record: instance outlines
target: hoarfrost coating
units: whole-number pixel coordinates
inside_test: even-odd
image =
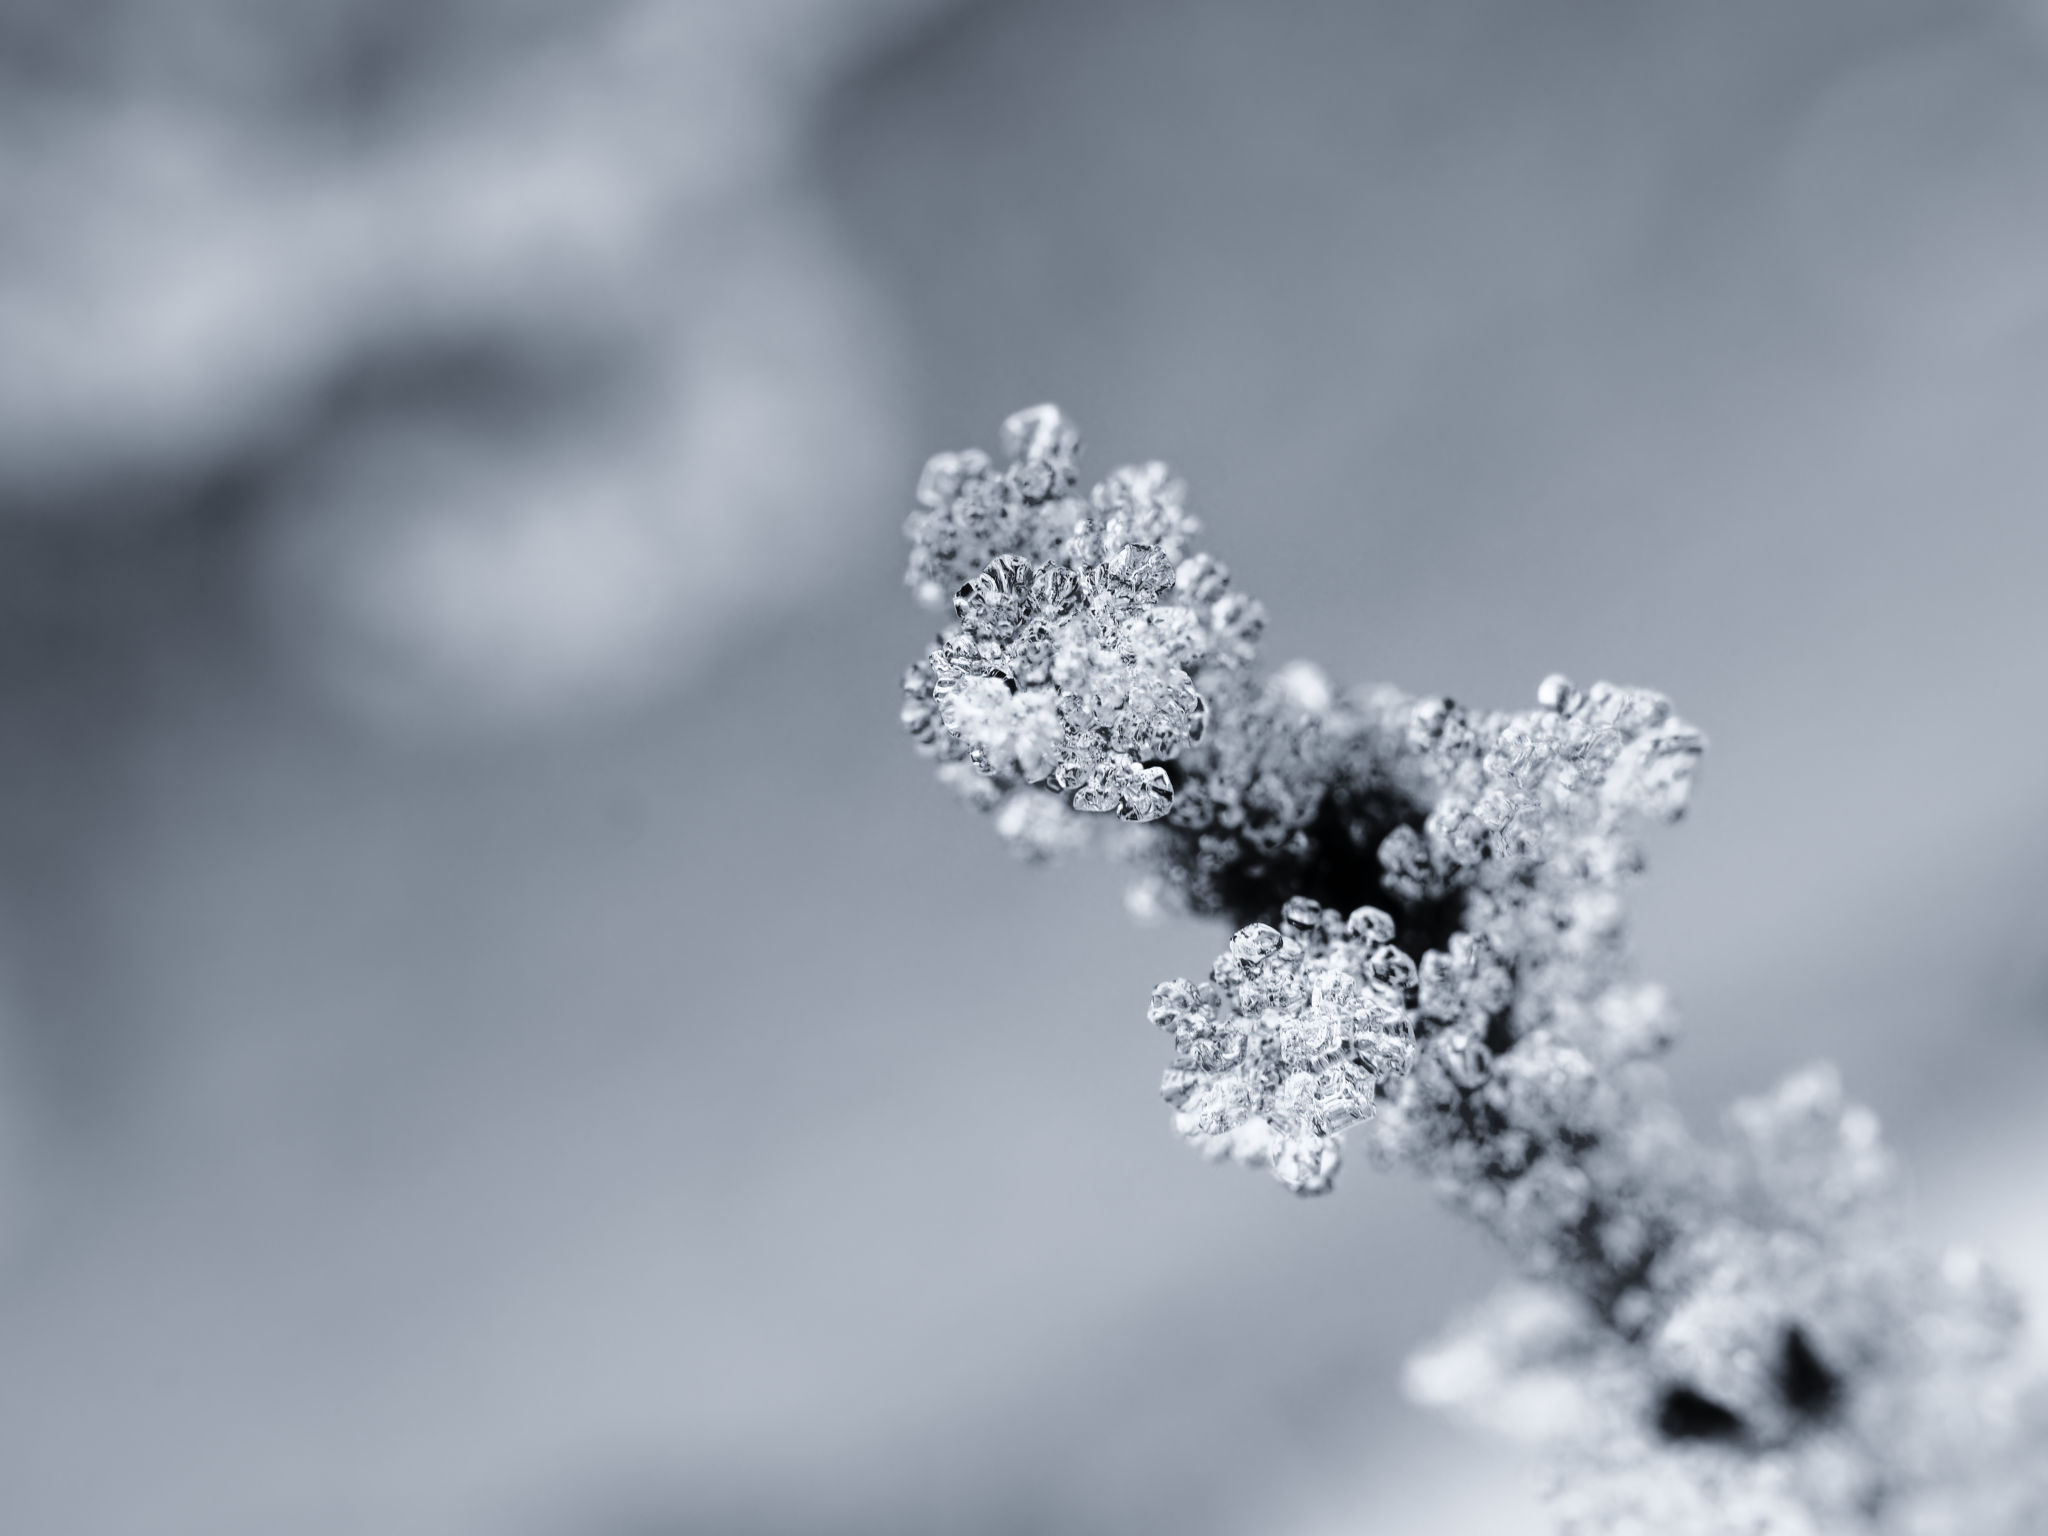
[[[1158,986],[1149,1016],[1173,1041],[1163,1086],[1177,1129],[1206,1154],[1264,1166],[1297,1194],[1328,1191],[1348,1133],[1382,1163],[1414,1168],[1500,1240],[1522,1278],[1409,1371],[1416,1397],[1553,1448],[1558,1511],[1568,1531],[2020,1533],[2048,1523],[2048,1390],[2026,1367],[2016,1298],[1975,1258],[1921,1254],[1901,1234],[1877,1123],[1821,1065],[1734,1109],[1721,1143],[1695,1140],[1670,1104],[1658,1062],[1677,1034],[1668,1000],[1630,975],[1622,890],[1643,867],[1643,829],[1682,815],[1705,741],[1654,691],[1548,677],[1528,711],[1481,713],[1385,687],[1339,693],[1313,666],[1256,670],[1263,612],[1195,542],[1184,487],[1158,462],[1115,470],[1084,495],[1077,488],[1078,433],[1055,406],[1037,405],[1004,424],[1005,464],[975,449],[933,457],[918,484],[907,582],[929,607],[950,602],[955,621],[906,676],[903,722],[941,776],[1028,859],[1099,847],[1140,868],[1134,903],[1228,917],[1237,929],[1205,979]]]

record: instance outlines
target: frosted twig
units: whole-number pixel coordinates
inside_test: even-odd
[[[1656,692],[1547,678],[1533,710],[1485,714],[1383,688],[1339,693],[1310,665],[1256,670],[1262,612],[1195,543],[1183,488],[1160,463],[1116,470],[1084,496],[1076,489],[1077,432],[1048,404],[1005,424],[1006,464],[973,449],[929,461],[908,524],[911,586],[928,605],[950,600],[955,621],[907,676],[903,722],[948,782],[1028,858],[1098,846],[1139,866],[1138,902],[1228,917],[1236,931],[1204,980],[1161,984],[1149,1012],[1174,1045],[1163,1088],[1178,1130],[1207,1154],[1263,1166],[1301,1195],[1329,1190],[1346,1134],[1365,1139],[1376,1160],[1415,1168],[1497,1237],[1523,1277],[1461,1331],[1410,1366],[1416,1396],[1552,1446],[1566,1530],[1994,1536],[2048,1528],[2048,1395],[2023,1366],[2016,1299],[1974,1258],[1923,1256],[1900,1233],[1876,1122],[1819,1066],[1734,1109],[1724,1143],[1694,1140],[1670,1105],[1658,1062],[1677,1034],[1668,1000],[1630,975],[1622,894],[1642,866],[1643,829],[1681,816],[1705,742]]]

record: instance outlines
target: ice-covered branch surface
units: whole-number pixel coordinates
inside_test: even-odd
[[[1080,493],[1077,433],[1054,406],[1034,407],[1005,423],[1005,464],[975,450],[935,456],[918,485],[908,582],[929,606],[950,601],[955,621],[907,676],[903,722],[947,782],[1032,859],[1099,845],[1141,868],[1133,903],[1229,917],[1237,929],[1205,979],[1161,984],[1149,1011],[1174,1048],[1162,1086],[1180,1132],[1208,1154],[1262,1166],[1303,1195],[1329,1189],[1346,1132],[1365,1139],[1376,1161],[1413,1167],[1500,1239],[1525,1279],[1410,1371],[1416,1395],[1557,1450],[1559,1510],[1573,1531],[2012,1533],[2048,1528],[2048,1398],[2026,1368],[2017,1302],[1974,1258],[1922,1256],[1898,1232],[1877,1124],[1819,1067],[1734,1110],[1725,1145],[1696,1142],[1670,1106],[1656,1061],[1676,1036],[1665,996],[1630,976],[1621,889],[1642,866],[1641,830],[1681,815],[1704,741],[1653,691],[1547,678],[1533,710],[1482,714],[1382,687],[1339,695],[1312,666],[1255,669],[1263,612],[1195,542],[1183,488],[1160,463],[1122,468]]]

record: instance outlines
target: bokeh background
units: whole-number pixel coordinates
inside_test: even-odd
[[[1639,945],[1690,1021],[1673,1074],[1695,1119],[1812,1057],[1833,1056],[1903,1150],[1925,1239],[1975,1243],[2048,1306],[2048,680],[2048,8],[1950,0],[1097,0],[0,0],[0,1529],[40,1533],[662,1536],[669,1534],[1541,1531],[1532,1467],[1405,1404],[1400,1361],[1502,1269],[1422,1191],[1356,1165],[1322,1203],[1189,1157],[1156,1100],[1150,985],[1206,966],[1219,934],[1193,921],[1131,928],[1113,869],[1022,870],[930,780],[894,726],[896,680],[931,630],[898,585],[898,521],[925,453],[992,440],[1008,410],[1056,397],[1090,433],[1088,468],[1164,456],[1188,476],[1215,549],[1274,614],[1270,652],[1487,706],[1522,706],[1550,670],[1662,687],[1714,742],[1690,819],[1656,844]]]

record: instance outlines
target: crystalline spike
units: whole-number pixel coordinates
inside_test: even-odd
[[[1382,867],[1382,879],[1389,892],[1412,902],[1420,902],[1433,894],[1437,879],[1428,844],[1414,828],[1404,824],[1393,828],[1381,842],[1377,858]]]
[[[1256,1111],[1257,1097],[1250,1085],[1240,1073],[1206,1075],[1188,1091],[1178,1120],[1185,1135],[1214,1136],[1226,1134],[1244,1123]]]
[[[1387,942],[1374,949],[1368,960],[1367,974],[1404,995],[1418,986],[1419,975],[1416,963],[1403,951]]]
[[[1000,641],[1014,636],[1031,610],[1030,589],[1034,570],[1028,562],[1014,555],[1003,555],[994,560],[978,578],[961,586],[954,601],[955,613],[969,632]]]
[[[1112,811],[1118,807],[1120,796],[1120,765],[1109,759],[1103,759],[1091,772],[1087,780],[1074,792],[1072,804],[1076,810],[1096,813]]]
[[[1312,663],[1296,659],[1277,669],[1273,677],[1273,688],[1276,695],[1296,707],[1320,716],[1332,706],[1334,692],[1326,675]]]
[[[1105,562],[1103,568],[1109,579],[1134,593],[1150,598],[1168,589],[1174,584],[1175,570],[1173,563],[1164,551],[1152,546],[1129,544],[1117,549]]]
[[[992,466],[985,452],[970,449],[960,452],[941,452],[930,457],[920,476],[916,490],[916,500],[923,507],[937,509],[957,495],[965,482],[987,474]]]
[[[1323,915],[1323,908],[1311,898],[1297,896],[1288,898],[1282,909],[1283,921],[1290,926],[1301,929],[1314,929],[1320,925]]]
[[[1335,1138],[1312,1136],[1287,1138],[1271,1156],[1273,1172],[1282,1184],[1297,1194],[1312,1195],[1328,1192],[1339,1164],[1340,1154]]]
[[[1296,1068],[1318,1066],[1345,1044],[1340,1020],[1328,1014],[1312,1010],[1300,1010],[1281,1017],[1275,1035],[1279,1060]]]
[[[1170,778],[1164,767],[1135,767],[1126,773],[1118,793],[1117,813],[1124,821],[1143,823],[1156,821],[1168,814],[1172,807],[1173,791]]]
[[[1348,1061],[1339,1061],[1326,1066],[1316,1079],[1314,1103],[1315,1120],[1325,1134],[1335,1134],[1371,1117],[1376,1093],[1376,1073],[1370,1064]]]
[[[1079,449],[1079,437],[1056,404],[1045,403],[1016,412],[1002,423],[1003,448],[1012,457],[1048,462],[1064,471],[1070,466]]]
[[[1230,952],[1239,964],[1249,968],[1259,966],[1281,949],[1283,938],[1279,931],[1267,924],[1255,923],[1240,930],[1230,941]]]
[[[1561,673],[1553,673],[1546,677],[1539,687],[1537,696],[1539,704],[1542,708],[1560,713],[1568,712],[1577,696],[1577,691],[1569,678]]]
[[[1185,599],[1199,605],[1213,604],[1228,589],[1229,575],[1227,567],[1203,552],[1183,560],[1176,572],[1176,584]]]
[[[1210,608],[1210,621],[1217,634],[1231,642],[1231,654],[1248,658],[1265,628],[1266,619],[1263,607],[1254,600],[1240,593],[1230,592],[1218,599]]]
[[[1032,579],[1032,600],[1035,607],[1050,620],[1066,618],[1082,601],[1079,582],[1073,571],[1062,565],[1046,564],[1035,568]]]
[[[1202,1017],[1205,1013],[1194,985],[1184,980],[1176,980],[1159,984],[1154,990],[1147,1018],[1156,1025],[1169,1030],[1176,1028],[1185,1018]]]
[[[1441,1043],[1444,1063],[1454,1083],[1461,1089],[1470,1092],[1485,1086],[1492,1074],[1492,1055],[1482,1039],[1465,1032],[1454,1032],[1443,1037]]]
[[[1352,910],[1346,921],[1347,932],[1352,937],[1376,946],[1389,945],[1395,937],[1396,926],[1393,917],[1378,908],[1363,906]]]

